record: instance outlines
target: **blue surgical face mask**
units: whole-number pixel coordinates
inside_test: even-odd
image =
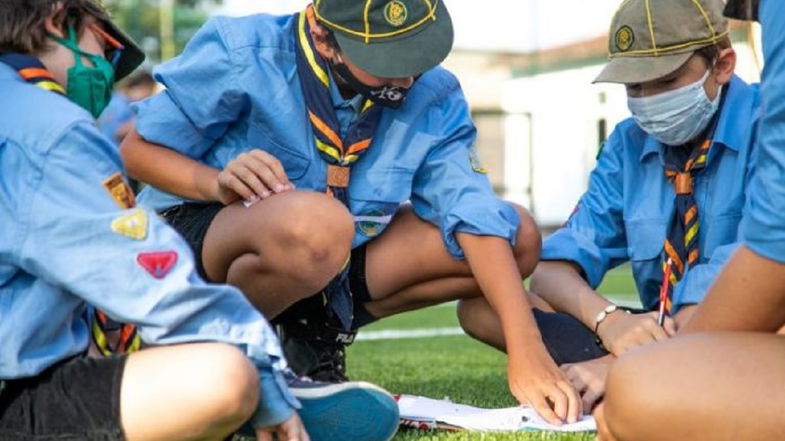
[[[628,97],[628,106],[635,120],[644,131],[662,143],[668,145],[682,145],[690,141],[704,131],[717,111],[719,105],[721,93],[721,86],[718,91],[717,96],[713,101],[709,99],[704,87],[711,71],[710,68],[701,80],[681,88],[652,96],[638,98]]]

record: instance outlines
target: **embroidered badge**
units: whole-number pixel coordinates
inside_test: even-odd
[[[398,0],[395,0],[388,2],[384,9],[384,17],[387,22],[392,25],[398,27],[404,24],[408,17],[408,12],[406,7],[404,3]]]
[[[163,279],[171,270],[177,262],[178,256],[177,252],[173,251],[165,251],[161,252],[156,252],[142,253],[138,254],[137,259],[138,263],[150,274],[157,279]]]
[[[134,194],[130,187],[125,180],[122,175],[118,172],[103,181],[103,185],[117,204],[123,209],[128,209],[136,207],[136,202]]]
[[[111,230],[116,233],[136,240],[143,240],[147,237],[148,225],[148,220],[147,213],[141,209],[137,209],[132,212],[121,216],[113,220],[111,224]]]
[[[356,228],[357,231],[367,237],[372,238],[378,236],[386,227],[391,222],[393,215],[386,215],[382,212],[378,210],[374,210],[368,213],[354,217]]]
[[[487,174],[487,169],[483,166],[481,162],[478,154],[475,149],[471,149],[469,153],[469,158],[472,169],[473,170],[478,173]]]
[[[635,40],[634,34],[632,30],[629,26],[623,26],[616,32],[614,40],[616,47],[620,52],[624,52],[629,51],[633,44]]]

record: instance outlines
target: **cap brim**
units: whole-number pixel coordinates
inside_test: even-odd
[[[655,80],[663,77],[675,71],[687,62],[694,52],[686,52],[666,55],[642,57],[616,57],[610,60],[602,71],[592,83],[620,83],[624,84],[641,83]]]
[[[121,80],[127,76],[143,63],[146,57],[144,53],[135,41],[111,21],[102,21],[106,31],[120,43],[125,47],[118,62],[115,72],[115,81]]]
[[[454,38],[452,22],[443,0],[440,0],[435,13],[437,19],[419,32],[413,31],[410,36],[382,41],[374,41],[367,43],[361,40],[348,37],[340,32],[334,33],[341,50],[351,61],[363,70],[373,75],[388,78],[402,78],[418,75],[439,65],[451,51]]]

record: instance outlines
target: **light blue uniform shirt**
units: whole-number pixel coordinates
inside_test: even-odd
[[[286,420],[298,404],[289,392],[279,371],[286,367],[277,338],[261,314],[254,309],[239,291],[229,286],[205,284],[197,275],[190,250],[181,237],[152,211],[147,211],[148,225],[145,237],[139,240],[113,232],[112,222],[134,210],[122,210],[104,186],[103,181],[124,170],[117,150],[98,130],[90,115],[64,97],[28,84],[6,64],[0,64],[0,89],[5,105],[0,106],[0,293],[0,380],[33,377],[57,362],[85,352],[89,342],[88,303],[105,311],[116,321],[137,324],[143,341],[152,344],[173,344],[204,341],[226,342],[242,349],[260,370],[262,397],[254,422],[264,426]],[[176,264],[163,279],[154,278],[137,261],[138,254],[172,250],[179,254]]]
[[[661,262],[664,243],[674,211],[675,193],[673,186],[664,176],[663,145],[647,134],[631,118],[619,124],[609,138],[590,177],[589,186],[567,223],[543,243],[542,260],[569,260],[580,266],[590,286],[596,290],[607,271],[627,261],[631,261],[634,279],[644,308],[656,308],[662,277]],[[688,270],[674,290],[673,303],[675,308],[700,301],[725,262],[738,245],[737,232],[746,197],[745,193],[753,162],[754,127],[759,106],[757,86],[749,86],[735,76],[730,84],[706,167],[696,176],[694,187],[700,225],[699,239],[700,261]]]
[[[208,22],[191,41],[182,55],[156,70],[156,78],[167,87],[166,91],[138,105],[137,130],[146,140],[163,145],[212,167],[222,169],[235,157],[254,148],[265,150],[281,161],[289,178],[298,188],[325,192],[327,167],[316,150],[296,67],[293,16],[256,15],[237,19],[219,17]],[[350,186],[350,209],[356,220],[355,247],[379,235],[388,224],[401,203],[411,199],[416,214],[440,228],[445,243],[453,257],[462,258],[463,254],[455,238],[455,231],[502,237],[514,243],[519,221],[516,210],[495,196],[486,175],[479,172],[479,163],[471,160],[476,132],[471,120],[468,107],[456,78],[444,69],[436,68],[419,77],[400,110],[384,109],[372,146],[352,168]],[[181,203],[180,199],[149,187],[139,198],[158,209]],[[333,89],[333,96],[344,131],[351,119],[341,112],[346,106]]]
[[[760,17],[763,33],[763,49],[765,61],[761,87],[761,96],[763,112],[758,135],[758,160],[756,166],[756,173],[751,184],[749,200],[741,230],[745,245],[757,253],[774,260],[785,263],[785,26],[785,3],[781,0],[763,0],[760,5]]]
[[[133,121],[135,114],[132,108],[131,102],[127,96],[117,91],[112,94],[112,98],[108,106],[101,114],[97,122],[99,130],[103,133],[106,138],[119,147],[121,140],[117,138],[117,133],[124,125]]]

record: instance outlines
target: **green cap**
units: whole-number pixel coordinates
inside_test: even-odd
[[[450,52],[454,38],[451,18],[442,0],[314,0],[314,13],[319,23],[332,30],[341,49],[353,63],[370,74],[388,78],[402,78],[420,74],[440,64]]]
[[[641,83],[661,78],[673,72],[683,65],[697,50],[715,44],[728,35],[728,24],[722,13],[725,5],[724,0],[626,0],[621,5],[612,21],[609,37],[609,62],[594,82],[631,83]]]
[[[118,81],[124,78],[132,72],[143,63],[146,57],[144,53],[135,41],[110,20],[99,20],[99,22],[107,33],[119,42],[124,48],[118,61],[115,72],[115,80]],[[102,15],[108,13],[104,5],[103,0],[90,0],[90,6],[96,8],[96,13]]]

